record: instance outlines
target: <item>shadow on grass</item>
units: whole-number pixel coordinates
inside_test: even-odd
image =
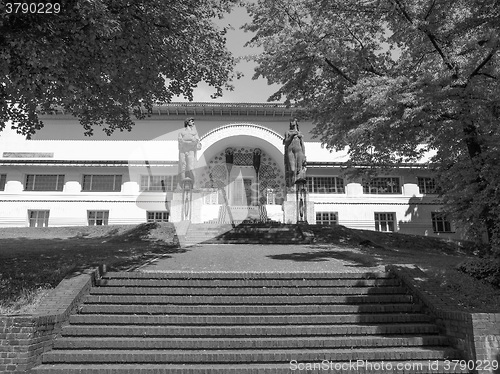
[[[75,237],[64,239],[28,239],[24,238],[0,239],[0,304],[7,305],[19,299],[22,295],[37,289],[54,287],[63,279],[68,276],[77,275],[105,264],[108,271],[124,271],[138,267],[158,257],[166,257],[171,254],[187,252],[180,247],[172,235],[164,241],[157,238],[147,238],[148,233],[155,227],[140,225],[136,229],[132,229],[116,235],[117,231],[112,231],[103,236],[89,238]]]
[[[331,226],[311,225],[307,227],[314,235],[316,244],[336,245],[346,247],[362,247],[372,249],[378,249],[413,252],[426,252],[430,254],[437,253],[441,254],[470,256],[474,254],[474,249],[472,244],[466,241],[456,242],[451,242],[440,238],[423,236],[406,234],[350,229],[340,225]]]
[[[128,228],[114,228],[108,231],[103,232],[99,237],[103,240],[111,242],[140,242],[148,239],[152,231],[161,226],[158,223],[144,223]],[[69,239],[78,239],[87,238],[91,235],[93,230],[89,231],[80,230],[75,236]],[[175,234],[175,229],[173,225],[169,225],[166,227],[162,226],[165,229],[167,238],[173,238]]]

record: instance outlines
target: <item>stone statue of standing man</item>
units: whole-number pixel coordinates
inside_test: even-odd
[[[201,144],[194,122],[194,118],[187,118],[184,122],[184,129],[181,130],[178,135],[179,159],[179,167],[180,181],[181,185],[188,177],[194,184],[194,175],[193,171],[195,167],[196,155],[197,150],[201,149]]]
[[[285,165],[286,183],[287,187],[293,187],[297,180],[306,180],[306,165],[305,148],[302,134],[299,130],[298,121],[296,118],[290,120],[290,129],[285,133],[283,143],[285,146],[285,156],[284,154]]]

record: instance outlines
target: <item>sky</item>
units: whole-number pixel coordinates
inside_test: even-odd
[[[223,96],[214,100],[209,97],[216,91],[205,84],[200,84],[194,92],[194,102],[229,102],[233,103],[242,102],[262,103],[266,102],[269,96],[279,89],[279,85],[267,85],[267,79],[261,78],[254,80],[251,79],[254,74],[254,68],[258,65],[254,62],[242,61],[236,65],[235,71],[243,72],[244,76],[238,80],[233,80],[234,91],[224,91]],[[233,54],[235,58],[258,53],[260,50],[256,48],[244,47],[244,44],[252,38],[252,33],[246,32],[239,28],[244,24],[251,21],[251,18],[244,7],[235,7],[232,12],[223,19],[216,22],[221,26],[233,26],[226,35],[227,39],[227,47]],[[172,101],[189,101],[181,97],[177,97]]]
[[[255,62],[241,61],[236,65],[235,70],[244,73],[243,77],[237,80],[232,83],[235,87],[234,91],[224,91],[223,96],[216,99],[209,97],[216,91],[206,84],[200,84],[194,92],[193,102],[236,103],[263,103],[267,102],[268,97],[279,89],[279,85],[267,85],[267,79],[261,78],[253,81],[254,69],[257,65]],[[227,41],[227,47],[233,54],[236,58],[258,53],[262,49],[243,47],[252,37],[252,33],[247,33],[240,29],[243,24],[251,21],[251,18],[244,7],[235,7],[231,13],[222,20],[215,21],[222,27],[231,25],[232,29],[228,30],[226,35]],[[64,128],[60,126],[50,126],[46,124],[45,128],[34,136],[34,139],[57,139],[61,138],[70,139],[90,139],[83,136],[83,132],[77,122],[73,121],[71,126],[66,120]],[[132,131],[133,134],[116,132],[112,136],[113,139],[134,138],[138,135]],[[96,129],[95,134],[91,139],[95,140],[104,139],[108,139],[101,130]],[[187,102],[188,100],[182,97],[173,97],[172,102]],[[148,139],[149,134],[142,134]],[[305,128],[300,129],[304,132]]]

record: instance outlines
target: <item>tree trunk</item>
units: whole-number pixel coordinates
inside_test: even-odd
[[[464,124],[463,129],[464,139],[472,166],[476,174],[476,182],[481,190],[485,189],[487,185],[487,181],[481,176],[481,170],[484,166],[484,162],[481,157],[482,155],[482,150],[476,125],[471,120]],[[481,213],[481,218],[484,220],[489,244],[491,245],[492,243],[495,224],[494,220],[490,216],[490,208],[488,204],[485,204]]]

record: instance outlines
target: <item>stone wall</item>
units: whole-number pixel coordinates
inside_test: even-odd
[[[417,268],[390,265],[385,269],[400,279],[411,291],[417,301],[421,303],[427,313],[433,316],[442,333],[449,337],[451,344],[462,352],[472,372],[482,374],[491,373],[500,374],[500,369],[494,369],[491,364],[493,360],[500,364],[500,313],[473,313],[457,305],[445,294],[438,284],[431,285],[427,282],[424,288],[418,284],[427,277],[424,272]]]
[[[62,326],[68,319],[70,314],[94,283],[100,273],[97,269],[91,272],[66,278],[44,298],[34,314],[30,315],[0,315],[0,373],[24,373],[40,363],[42,353],[52,348],[54,337],[59,333]]]

